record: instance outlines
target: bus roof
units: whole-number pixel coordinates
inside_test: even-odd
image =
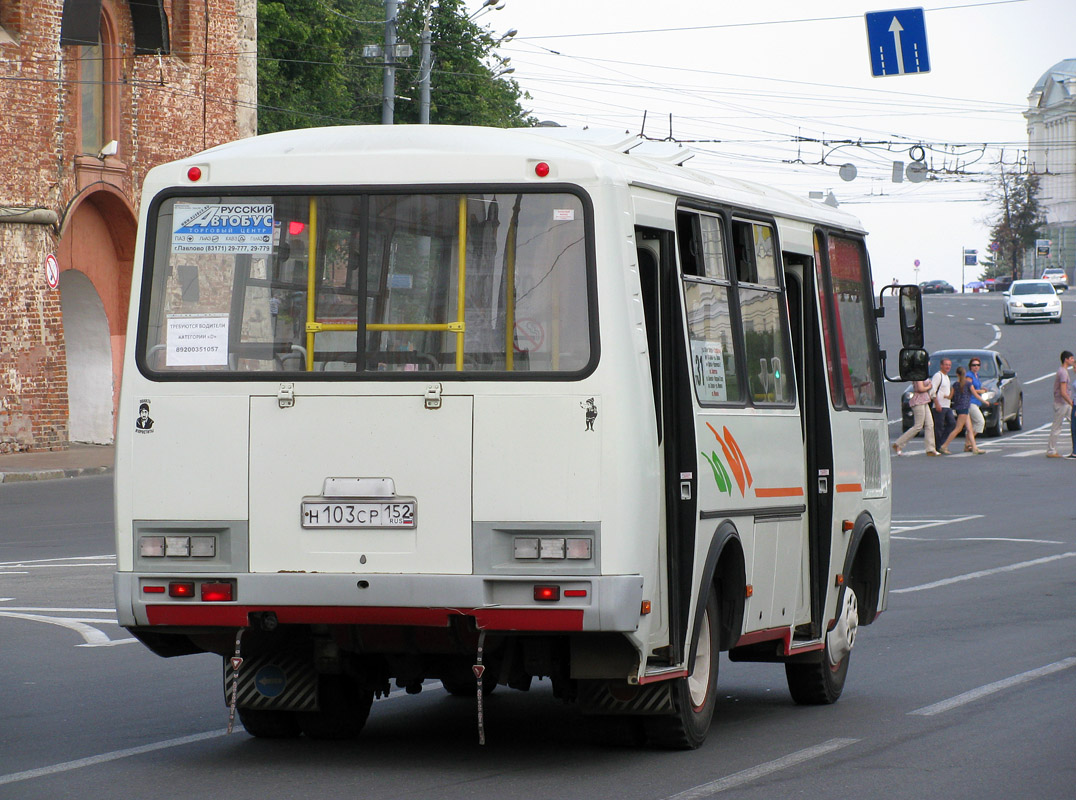
[[[696,153],[676,142],[654,142],[623,131],[546,127],[502,129],[483,127],[423,125],[370,126],[340,126],[292,130],[232,141],[154,170],[147,177],[145,191],[154,193],[167,185],[183,184],[187,167],[211,165],[212,183],[220,185],[361,184],[382,183],[455,184],[496,181],[528,182],[536,178],[531,170],[520,170],[520,163],[548,162],[555,167],[546,180],[576,182],[611,180],[705,200],[712,200],[793,218],[820,221],[845,229],[864,231],[856,217],[830,206],[771,187],[683,166]],[[406,155],[409,168],[404,175],[389,157]],[[341,163],[350,160],[359,170],[341,169]],[[258,174],[258,181],[242,177]]]

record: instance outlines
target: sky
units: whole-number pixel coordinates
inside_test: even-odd
[[[503,8],[482,7],[482,0],[468,0],[475,21],[498,37],[517,29],[497,50],[515,71],[509,75],[531,96],[523,104],[536,118],[566,125],[616,129],[664,139],[671,134],[700,152],[689,166],[775,186],[801,195],[832,192],[839,204],[865,224],[876,283],[945,279],[957,287],[978,277],[978,267],[963,268],[964,248],[988,254],[991,205],[983,200],[1003,162],[1011,166],[1026,155],[1028,95],[1039,78],[1059,61],[1076,57],[1076,0],[968,0],[919,6],[850,0],[804,3],[800,0],[759,0],[751,4],[726,0],[499,0]],[[923,7],[930,72],[873,77],[864,13]],[[927,181],[893,183],[893,161],[912,162],[918,145],[929,169]],[[853,164],[856,178],[843,181],[840,167]]]

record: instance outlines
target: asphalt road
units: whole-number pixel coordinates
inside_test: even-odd
[[[984,442],[990,455],[929,459],[917,454],[894,459],[893,589],[888,611],[858,638],[844,695],[834,707],[800,708],[791,703],[780,666],[721,662],[719,705],[709,740],[697,752],[669,753],[640,748],[623,726],[602,727],[553,700],[546,682],[526,694],[498,688],[486,703],[487,745],[476,744],[474,701],[452,698],[433,684],[416,697],[397,693],[376,702],[363,735],[356,742],[260,741],[240,731],[228,737],[218,658],[203,656],[164,660],[128,640],[112,612],[111,476],[0,487],[0,798],[127,798],[176,794],[198,798],[498,798],[503,796],[635,800],[737,797],[1027,798],[1069,800],[1076,794],[1076,510],[1071,501],[1076,462],[1043,458],[1051,405],[1050,380],[1061,348],[1076,350],[1076,296],[1065,304],[1069,314],[1063,325],[1003,327],[997,295],[926,297],[929,347],[994,346],[1007,355],[1025,382],[1025,431]]]

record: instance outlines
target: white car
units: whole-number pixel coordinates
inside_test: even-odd
[[[1041,279],[1050,282],[1058,292],[1064,292],[1068,286],[1067,274],[1065,270],[1060,268],[1050,268],[1044,270]]]
[[[1062,320],[1062,304],[1052,284],[1045,280],[1018,280],[1013,282],[1008,290],[1004,292],[1004,308],[1003,315],[1005,324],[1011,324],[1020,320],[1049,320],[1059,324]]]

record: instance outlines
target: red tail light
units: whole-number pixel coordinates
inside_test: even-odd
[[[560,587],[555,585],[551,586],[547,586],[535,585],[533,597],[537,601],[558,601],[560,598]]]
[[[191,598],[195,596],[195,584],[192,582],[170,582],[168,586],[168,593],[170,597],[177,598]]]
[[[205,583],[201,585],[201,600],[207,602],[229,602],[234,599],[233,592],[233,586],[229,583]]]

